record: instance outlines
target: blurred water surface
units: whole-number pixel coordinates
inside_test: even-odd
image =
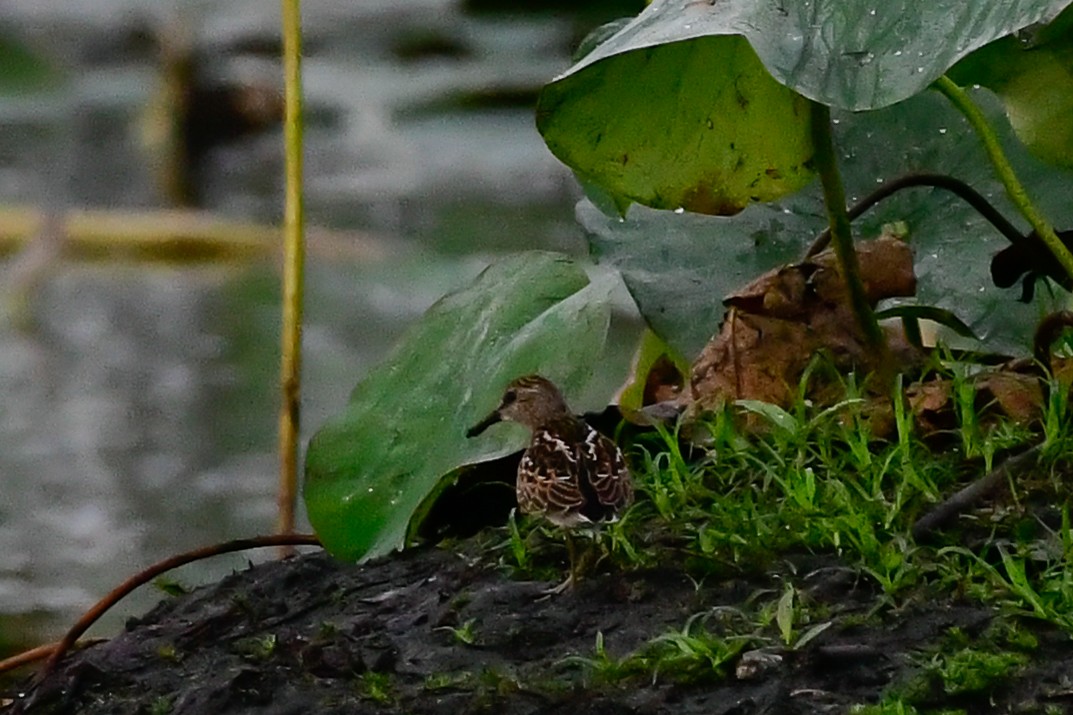
[[[178,551],[217,541],[271,531],[274,522],[278,275],[273,263],[193,267],[68,261],[52,266],[35,296],[30,330],[0,323],[0,649],[57,636],[81,611],[134,570]],[[304,4],[306,94],[312,118],[306,135],[308,220],[312,225],[363,232],[382,250],[376,260],[314,249],[309,258],[303,429],[306,439],[326,417],[341,409],[352,385],[430,303],[477,273],[496,252],[542,247],[583,254],[585,246],[573,221],[574,183],[535,134],[531,108],[510,105],[467,110],[458,99],[488,91],[518,92],[538,85],[566,67],[579,21],[554,15],[470,17],[450,0],[318,0]],[[6,0],[0,12],[0,29],[23,40],[61,69],[63,81],[43,91],[0,96],[0,202],[60,211],[69,207],[142,208],[162,205],[137,137],[139,117],[155,83],[154,54],[146,37],[178,20],[206,47],[278,35],[278,3],[256,0],[161,3],[157,0]],[[205,206],[223,215],[276,223],[283,203],[279,131],[216,149],[207,159]],[[212,579],[263,553],[186,568],[177,577],[187,585]],[[100,629],[105,634],[161,596],[150,589],[119,609]],[[405,56],[399,49],[415,44],[459,48],[455,56]],[[227,70],[266,72],[257,62]],[[0,276],[9,275],[12,259],[0,263]]]

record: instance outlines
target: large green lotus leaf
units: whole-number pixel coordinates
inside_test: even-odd
[[[858,110],[886,107],[919,93],[963,57],[990,42],[1032,24],[1049,20],[1070,4],[1070,0],[894,0],[879,3],[874,0],[654,0],[638,17],[556,79],[548,89],[559,95],[571,94],[568,85],[587,82],[583,76],[591,73],[648,91],[651,85],[642,78],[601,65],[638,66],[630,55],[639,54],[653,61],[663,52],[682,52],[675,45],[719,38],[730,44],[734,35],[745,36],[769,72],[782,84],[811,99],[838,108]],[[604,107],[603,122],[595,121],[594,126],[611,123],[624,108],[618,104]],[[638,91],[630,102],[652,108],[663,96],[650,97]],[[721,65],[709,65],[709,82],[728,72]]]
[[[951,69],[950,76],[962,85],[976,84],[990,88],[1001,97],[1014,130],[1034,155],[1045,161],[1073,169],[1073,5],[1049,25],[996,41],[971,54]]]
[[[807,101],[774,81],[742,37],[710,38],[661,47],[658,52],[628,53],[544,88],[537,109],[537,125],[552,152],[578,173],[580,180],[597,184],[619,200],[623,198],[657,208],[680,208],[704,214],[733,215],[752,202],[770,200],[804,187],[813,176],[807,164],[812,155]]]
[[[825,223],[819,187],[814,186],[773,206],[754,206],[732,218],[715,218],[632,207],[623,219],[607,218],[585,202],[579,205],[578,218],[590,233],[590,246],[597,259],[617,266],[649,325],[673,346],[692,358],[717,327],[723,313],[721,298],[756,275],[802,253]],[[1020,288],[998,289],[990,282],[990,257],[1009,243],[963,201],[940,189],[916,188],[903,191],[877,206],[853,223],[857,239],[878,235],[884,224],[903,222],[914,250],[919,302],[949,309],[968,323],[989,349],[1025,353],[1040,313],[1064,304],[1069,296],[1037,290],[1034,304],[1016,303]],[[967,181],[988,198],[1022,230],[1029,228],[1010,205],[976,136],[961,117],[940,94],[929,92],[886,109],[867,113],[835,113],[836,135],[849,202],[854,203],[888,180],[909,172],[945,172]],[[1073,174],[1036,161],[1015,138],[997,99],[984,89],[971,94],[996,126],[1017,172],[1044,213],[1059,228],[1073,228]]]
[[[794,261],[802,254],[802,239],[818,232],[824,224],[820,217],[790,212],[768,205],[754,205],[732,218],[660,211],[635,204],[622,219],[607,216],[587,199],[577,205],[576,218],[589,234],[596,259],[610,262],[620,269],[627,287],[649,326],[675,349],[692,360],[716,331],[724,313],[722,298],[774,266]]]
[[[352,560],[384,554],[403,545],[410,517],[443,476],[460,467],[504,455],[524,445],[524,429],[500,428],[478,439],[467,439],[464,432],[496,406],[505,383],[520,375],[538,371],[559,384],[569,398],[585,385],[603,348],[609,320],[609,282],[590,283],[583,270],[568,258],[554,253],[530,252],[493,264],[465,288],[436,302],[391,355],[356,386],[345,412],[322,427],[311,440],[306,458],[304,496],[310,521],[325,547],[337,557]]]
[[[996,229],[963,201],[940,189],[917,188],[904,191],[867,213],[858,223],[859,235],[876,235],[884,223],[904,221],[914,250],[919,303],[950,310],[967,323],[986,349],[1020,355],[1030,351],[1032,334],[1042,314],[1068,305],[1068,294],[1061,290],[1036,290],[1036,300],[1029,304],[1018,303],[1020,288],[997,289],[989,277],[991,256],[1010,244]],[[852,202],[876,188],[878,182],[912,171],[949,173],[969,183],[992,202],[1017,228],[1026,233],[1031,229],[1010,202],[978,138],[961,115],[940,94],[932,92],[874,114],[844,116],[836,139],[850,151],[843,164]],[[1073,227],[1073,202],[1067,200],[1073,188],[1073,173],[1049,166],[1034,158],[1016,138],[997,98],[985,89],[970,93],[996,129],[1015,170],[1043,214],[1059,228]],[[943,338],[948,344],[975,347],[948,333]]]

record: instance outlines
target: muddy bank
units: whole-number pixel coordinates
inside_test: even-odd
[[[304,713],[571,713],[673,713],[677,714],[844,713],[851,704],[874,703],[891,684],[919,681],[921,701],[974,712],[1064,712],[1073,700],[1073,651],[1068,636],[1027,620],[1020,625],[1037,639],[1019,665],[975,691],[951,693],[920,675],[923,662],[950,642],[951,632],[968,642],[1002,625],[996,611],[952,598],[890,608],[860,575],[824,555],[790,558],[777,569],[791,575],[799,595],[832,624],[798,650],[782,648],[773,625],[770,639],[732,637],[741,613],[782,590],[781,580],[770,575],[688,578],[680,568],[592,576],[571,594],[541,599],[548,582],[512,581],[470,541],[453,548],[422,548],[360,567],[337,563],[320,552],[256,566],[213,585],[163,602],[112,640],[70,655],[53,675],[0,712],[105,714]],[[733,645],[725,663],[677,658],[688,640],[651,646],[652,639],[671,633],[701,634],[698,624],[716,641]],[[652,657],[621,660],[626,654],[643,652]],[[596,651],[599,633],[606,652]]]

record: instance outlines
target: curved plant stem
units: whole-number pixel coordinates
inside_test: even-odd
[[[85,613],[55,646],[36,678],[38,683],[55,668],[68,650],[76,643],[80,636],[108,610],[128,594],[165,572],[186,564],[213,556],[255,548],[286,545],[299,545],[320,546],[319,540],[313,534],[289,534],[264,536],[235,540],[178,554],[157,563],[135,574],[114,589]]]
[[[965,91],[944,75],[937,79],[932,85],[941,93],[962,113],[979,136],[1000,180],[1003,184],[1010,199],[1040,237],[1068,275],[1073,279],[1073,257],[1054,232],[1053,228],[1036,208],[1018,179],[1002,148],[997,136],[980,109],[976,106]]]
[[[850,222],[846,207],[845,193],[835,155],[832,135],[829,107],[815,102],[811,102],[812,139],[815,151],[814,162],[821,179],[834,249],[847,285],[852,308],[867,343],[876,351],[882,365],[886,363],[886,342],[867,297],[861,277],[859,262],[853,243]]]
[[[284,534],[294,532],[297,493],[297,456],[299,424],[304,248],[303,230],[302,161],[301,44],[300,0],[282,0],[282,14],[285,82],[285,104],[284,125],[286,188],[285,192],[281,378],[282,401],[279,418],[280,481],[278,499],[278,532]],[[293,551],[289,546],[280,546],[281,557]]]
[[[897,178],[888,182],[850,208],[848,212],[849,220],[853,221],[875,205],[903,189],[915,187],[935,187],[950,191],[969,204],[998,230],[1013,246],[1027,239],[984,197],[964,182],[949,175],[924,173],[911,173]],[[806,252],[805,257],[809,259],[828,247],[831,238],[830,227],[826,227],[817,237]]]
[[[59,646],[58,642],[38,646],[14,655],[0,661],[0,675],[47,658],[51,656]],[[102,638],[80,640],[79,645],[86,646],[102,642],[106,640]]]

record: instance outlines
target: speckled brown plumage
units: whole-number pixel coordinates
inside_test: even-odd
[[[534,430],[530,444],[520,461],[517,478],[517,493],[520,510],[524,513],[540,514],[558,525],[571,526],[612,519],[632,501],[632,487],[623,456],[616,445],[584,422],[572,418],[557,421]]]
[[[568,528],[614,519],[633,501],[633,488],[629,472],[622,454],[616,444],[573,414],[555,385],[538,374],[515,379],[508,385],[499,406],[466,434],[474,437],[496,422],[507,420],[522,424],[532,429],[532,438],[519,464],[516,487],[519,509],[524,513],[540,515],[557,525]],[[564,586],[573,585],[575,560],[571,553],[571,577]]]

